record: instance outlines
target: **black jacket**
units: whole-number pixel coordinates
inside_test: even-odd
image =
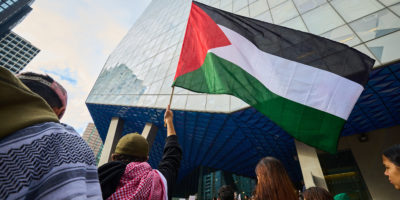
[[[164,147],[163,156],[158,166],[158,170],[163,174],[167,181],[168,191],[169,198],[176,181],[180,164],[182,157],[182,151],[178,141],[178,137],[175,135],[171,136],[167,137],[166,142]],[[99,177],[103,198],[106,199],[114,193],[119,184],[119,182],[125,170],[127,164],[119,161],[114,161],[105,164],[98,168]]]

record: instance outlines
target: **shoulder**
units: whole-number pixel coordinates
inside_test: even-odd
[[[86,180],[86,182],[92,182],[98,185],[97,170],[93,153],[83,139],[76,132],[71,130],[60,123],[48,122],[37,124],[20,130],[11,135],[0,142],[0,152],[1,162],[5,164],[3,171],[6,175],[4,179],[0,179],[0,193],[5,191],[7,195],[34,195],[43,190],[53,191],[54,185],[63,186],[67,187],[72,180]],[[8,191],[9,188],[20,188],[14,191]]]
[[[29,144],[37,140],[45,140],[51,138],[57,137],[59,133],[66,133],[71,136],[80,136],[72,127],[67,127],[59,123],[51,122],[44,122],[46,123],[41,123],[30,126],[17,131],[14,133],[0,140],[0,146],[4,147],[5,146],[10,146],[17,147],[25,144]]]

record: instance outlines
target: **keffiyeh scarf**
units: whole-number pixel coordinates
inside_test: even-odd
[[[167,199],[167,195],[166,182],[164,178],[161,173],[156,170],[152,169],[150,165],[146,162],[132,162],[127,165],[124,173],[121,178],[120,183],[115,193],[112,194],[107,200],[112,200],[116,199],[123,200],[133,199],[138,200],[162,200]]]

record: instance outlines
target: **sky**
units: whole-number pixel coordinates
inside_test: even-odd
[[[88,123],[93,121],[85,104],[86,99],[109,55],[122,39],[129,29],[140,16],[151,1],[150,0],[41,0],[36,0],[32,5],[33,10],[28,15],[13,31],[27,40],[42,51],[28,64],[22,72],[31,71],[43,74],[48,74],[64,86],[68,93],[68,103],[66,111],[61,121],[74,127],[78,133],[82,134]]]

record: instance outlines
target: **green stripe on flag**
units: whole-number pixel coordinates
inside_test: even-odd
[[[268,90],[262,83],[236,65],[211,53],[208,53],[202,66],[198,69],[189,73],[180,76],[175,80],[174,85],[196,92],[218,94],[228,94],[236,96],[255,108],[297,139],[312,146],[332,153],[336,152],[338,138],[341,130],[345,122],[345,120],[330,114],[292,101],[277,95]]]

